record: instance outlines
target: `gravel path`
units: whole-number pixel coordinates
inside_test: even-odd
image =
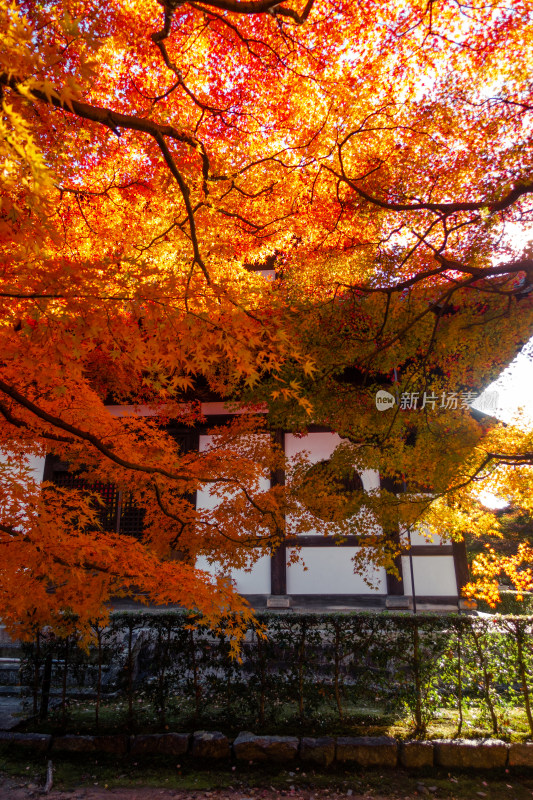
[[[157,788],[120,788],[88,787],[67,791],[53,790],[44,796],[41,788],[33,784],[21,785],[20,781],[0,777],[0,799],[5,800],[29,800],[29,798],[47,798],[47,800],[280,800],[285,797],[289,800],[393,800],[374,794],[351,794],[324,789],[314,790],[293,790],[280,791],[265,789],[252,789],[245,791],[238,789],[230,789],[207,791],[197,791],[168,790]]]

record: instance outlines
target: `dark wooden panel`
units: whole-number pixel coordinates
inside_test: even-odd
[[[360,546],[362,537],[355,535],[349,535],[337,542],[333,536],[324,536],[319,534],[317,535],[303,535],[296,537],[291,537],[286,540],[287,546],[316,547],[349,547]],[[437,556],[452,555],[452,545],[417,545],[410,548],[412,549],[401,551],[405,555],[409,553],[414,556]]]
[[[280,485],[285,486],[285,473],[283,469],[276,469],[271,472],[270,481],[272,486]],[[282,430],[277,430],[271,434],[273,443],[284,451],[284,444],[285,436]]]
[[[458,595],[442,596],[416,595],[416,601],[418,605],[423,604],[448,605],[457,607],[458,601]]]
[[[410,554],[413,556],[446,556],[453,555],[452,549],[452,545],[413,545],[405,554]]]
[[[365,595],[366,594],[350,595],[329,595],[321,594],[312,595],[307,594],[303,595],[290,595],[292,606],[304,606],[306,610],[320,612],[331,607],[338,607],[341,611],[345,606],[349,609],[376,607],[385,609],[385,602],[387,595],[383,594]],[[265,608],[268,595],[245,594],[245,597],[255,609]],[[279,613],[292,613],[292,608],[285,609],[275,609]]]
[[[176,442],[180,448],[181,453],[184,454],[190,452],[197,452],[199,448],[199,431],[195,428],[189,428],[181,426],[176,426],[171,423],[167,428],[167,432]]]
[[[197,423],[195,430],[200,434],[204,434],[209,430],[214,427],[226,426],[238,417],[242,415],[239,414],[209,414],[205,415],[206,421],[205,423]],[[257,415],[266,416],[265,412],[259,411]]]
[[[286,546],[283,542],[271,556],[271,595],[285,595],[287,586]],[[285,474],[282,469],[278,469],[271,472],[270,480],[272,486],[281,486],[285,485]],[[272,433],[272,437],[273,443],[284,449],[284,433],[281,429]],[[282,523],[285,527],[285,518]]]
[[[271,567],[271,595],[286,595],[287,591],[286,558],[286,546],[283,544],[272,554],[270,563]]]
[[[352,535],[345,537],[339,543],[332,537],[318,534],[316,535],[302,535],[295,537],[291,537],[286,540],[288,546],[292,545],[306,547],[349,547],[358,546],[361,540],[360,536]]]
[[[59,458],[52,454],[47,454],[45,461],[44,469],[43,474],[43,481],[53,482],[54,473],[59,462]]]
[[[460,541],[453,541],[451,546],[453,554],[455,571],[458,590],[460,595],[462,589],[470,580],[469,568],[468,564],[466,546],[464,540]]]
[[[322,425],[314,424],[312,424],[308,426],[307,431],[309,433],[314,433],[323,432],[334,433],[330,427]]]
[[[403,568],[401,555],[399,552],[394,559],[394,565],[398,572],[398,576],[389,572],[386,573],[386,577],[387,591],[389,595],[398,596],[404,595],[404,591]],[[387,538],[397,547],[400,541],[399,529],[396,526],[396,529],[386,533]]]

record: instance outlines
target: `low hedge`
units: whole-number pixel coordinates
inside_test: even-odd
[[[69,700],[82,696],[91,697],[97,725],[102,700],[111,697],[125,704],[128,719],[133,720],[135,703],[140,697],[158,711],[160,727],[164,729],[169,709],[188,704],[199,718],[204,707],[213,705],[231,715],[237,706],[252,709],[259,725],[275,718],[281,709],[291,705],[302,720],[311,718],[326,703],[342,720],[348,707],[379,707],[393,713],[409,709],[416,734],[422,734],[437,708],[456,709],[460,736],[465,712],[472,705],[484,716],[493,735],[500,735],[508,706],[523,709],[533,736],[531,697],[533,673],[533,617],[516,616],[420,615],[361,612],[324,614],[275,612],[257,614],[267,638],[249,630],[242,647],[241,661],[230,660],[228,639],[195,625],[190,613],[173,611],[113,612],[108,628],[95,627],[96,644],[88,654],[78,647],[76,634],[61,639],[41,630],[33,643],[25,645],[20,681],[33,704],[34,713],[46,717],[50,694],[57,696],[66,721]]]

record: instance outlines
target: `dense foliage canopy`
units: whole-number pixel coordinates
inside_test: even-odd
[[[467,406],[531,336],[533,267],[526,236],[531,214],[533,9],[527,0],[307,0],[191,0],[158,4],[155,0],[28,0],[19,4],[1,0],[1,207],[0,445],[10,459],[1,467],[0,590],[3,617],[28,630],[74,609],[82,621],[97,617],[109,595],[135,591],[155,602],[181,602],[215,621],[225,608],[243,608],[228,584],[193,569],[197,554],[218,559],[224,568],[245,565],[256,556],[251,544],[272,548],[285,536],[319,527],[359,533],[370,544],[363,556],[391,566],[397,544],[373,538],[372,519],[389,528],[421,519],[454,535],[497,528],[498,519],[480,505],[473,487],[483,482],[530,510],[531,431],[478,422]],[[25,458],[52,452],[87,475],[112,482],[146,508],[147,532],[143,542],[98,528],[98,498],[85,491],[31,483]],[[312,495],[325,505],[318,523],[304,501],[310,490],[304,461],[287,465],[266,434],[277,429],[304,431],[311,422],[330,426],[347,440],[313,485]],[[183,453],[164,431],[165,419],[191,427],[201,419],[198,398],[234,400],[270,413],[237,415],[206,453]],[[354,468],[379,468],[390,490],[345,497],[335,477]],[[195,512],[190,493],[209,485],[222,499],[216,511]],[[522,567],[532,553],[527,545],[507,566],[524,588],[532,579]],[[110,416],[108,402],[151,408],[155,416]],[[400,401],[386,411],[376,410],[375,395],[384,388]],[[287,481],[265,490],[261,478],[285,466]],[[276,268],[276,280],[267,280],[249,266]],[[496,567],[484,590],[493,596],[499,571]],[[293,528],[282,525],[290,511]]]

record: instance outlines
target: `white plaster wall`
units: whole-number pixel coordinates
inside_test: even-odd
[[[424,527],[420,525],[420,529],[411,529],[411,545],[432,545],[439,546],[443,541],[442,537],[436,534],[428,538],[424,533]],[[402,537],[402,541],[407,539],[406,529],[401,526],[400,528]]]
[[[312,432],[302,437],[298,437],[292,434],[285,434],[285,455],[290,459],[305,451],[310,465],[329,459],[338,445],[343,441],[338,434],[329,432]],[[367,492],[380,488],[379,473],[375,470],[366,470],[361,473],[363,488]],[[314,535],[323,536],[320,532],[310,530],[307,535]],[[287,518],[287,522],[289,529],[291,524],[290,514]],[[381,529],[376,525],[376,534],[381,533]],[[331,534],[336,532],[332,525]]]
[[[27,521],[25,510],[28,506],[28,498],[31,493],[35,497],[35,491],[38,491],[43,478],[45,458],[37,456],[30,456],[23,462],[28,469],[28,474],[20,473],[19,469],[20,463],[12,454],[0,450],[0,478],[6,488],[12,485],[17,485],[17,492],[10,499],[7,488],[6,505],[2,509],[5,514],[17,514],[16,519],[4,519],[4,522],[14,523],[15,527],[24,526],[24,522]],[[8,511],[11,505],[10,501],[14,501],[10,511]],[[21,498],[20,487],[24,493]]]
[[[269,595],[271,592],[271,570],[270,557],[266,555],[260,558],[252,567],[250,571],[244,570],[233,570],[227,575],[235,581],[237,591],[243,594],[265,594]],[[196,562],[196,567],[205,571],[212,575],[221,574],[220,566],[216,564],[209,564],[205,557],[199,557]]]
[[[197,500],[196,505],[197,509],[201,509],[210,510],[215,508],[220,502],[220,498],[212,494],[209,486],[204,487],[206,488],[197,491]],[[199,452],[205,452],[209,447],[213,440],[213,436],[205,434],[199,436]],[[262,478],[259,482],[260,489],[263,491],[267,490],[270,486],[270,482],[268,478]],[[226,494],[227,497],[231,497],[232,493],[229,490]]]
[[[413,565],[415,592],[416,596],[454,596],[458,595],[453,556],[413,556]],[[412,595],[410,561],[408,556],[402,556],[402,563],[404,590],[405,595]]]
[[[244,594],[271,594],[271,575],[270,556],[264,555],[248,570],[232,570],[228,575],[235,581],[237,590]],[[197,492],[197,508],[207,510],[215,509],[221,499],[211,494],[208,487]],[[211,574],[221,573],[220,564],[209,564],[206,558],[200,557],[195,564],[199,569],[203,569]],[[211,444],[213,437],[209,435],[200,435],[199,440],[199,452],[205,452]],[[260,480],[260,488],[264,490],[268,489],[270,484],[269,479],[265,478]],[[227,492],[227,496],[231,497],[231,492]]]
[[[315,463],[321,460],[330,458],[334,450],[342,441],[338,434],[329,432],[315,432],[300,437],[293,434],[285,434],[285,452],[287,457],[291,458],[299,454],[303,451],[309,451],[309,463]]]
[[[29,456],[26,463],[29,469],[29,478],[38,484],[42,482],[44,472],[45,458],[40,456]],[[16,467],[13,455],[4,451],[0,450],[0,462],[5,465],[9,474],[10,466]]]
[[[313,464],[323,460],[329,459],[338,445],[343,441],[338,434],[330,432],[313,432],[301,437],[290,434],[285,434],[285,453],[288,459],[298,455],[303,451],[307,451],[309,463]],[[361,474],[361,478],[364,490],[369,492],[373,489],[378,489],[380,485],[378,472],[374,470],[364,470]]]
[[[114,405],[112,406],[106,406],[106,411],[113,417],[124,417],[133,416],[137,417],[144,416],[151,416],[149,417],[157,416],[157,412],[144,405]]]
[[[33,479],[36,483],[41,483],[43,479],[45,461],[45,457],[34,456],[29,457],[29,466],[31,471],[31,475]]]
[[[352,558],[360,549],[355,547],[306,547],[301,549],[301,556],[304,562],[292,565],[287,568],[287,594],[386,594],[386,571],[382,568],[376,568],[369,572],[375,587],[370,588],[361,575],[354,574]]]

